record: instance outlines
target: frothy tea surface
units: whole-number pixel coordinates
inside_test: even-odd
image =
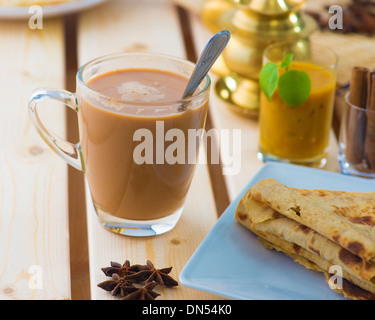
[[[127,70],[121,70],[104,74],[96,77],[88,82],[88,85],[97,91],[107,96],[127,102],[136,102],[141,103],[175,101],[180,99],[182,95],[188,80],[181,76],[169,72],[145,69],[131,69]]]
[[[134,133],[139,129],[148,129],[154,138],[154,151],[156,148],[156,122],[162,121],[166,133],[170,128],[178,128],[183,132],[187,143],[189,129],[200,129],[204,127],[207,110],[207,98],[200,105],[184,112],[178,112],[162,114],[156,113],[153,106],[144,109],[140,116],[134,113],[130,114],[125,110],[112,110],[111,106],[105,105],[97,105],[101,102],[90,101],[80,98],[79,105],[79,122],[81,147],[85,164],[85,174],[89,184],[91,194],[99,215],[111,215],[121,219],[146,220],[160,218],[174,213],[182,208],[194,173],[195,165],[191,164],[146,163],[138,164],[134,161],[133,155],[135,148],[142,142],[134,140]],[[177,74],[164,71],[149,69],[130,69],[106,73],[93,78],[87,84],[92,88],[107,96],[126,101],[128,105],[134,102],[138,109],[139,103],[174,101],[180,99],[189,80]],[[170,144],[174,141],[166,141],[164,145],[164,153]]]

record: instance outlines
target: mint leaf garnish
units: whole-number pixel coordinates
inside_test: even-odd
[[[292,69],[290,65],[293,59],[293,54],[289,53],[284,58],[280,65],[271,62],[267,62],[262,69],[259,76],[259,82],[260,88],[267,98],[269,102],[277,87],[278,87],[280,98],[287,104],[292,107],[297,107],[303,104],[309,97],[311,90],[311,80],[309,76],[306,72]],[[278,68],[285,69],[285,72],[279,77]]]
[[[291,69],[287,71],[280,76],[278,86],[281,99],[291,107],[297,107],[303,104],[308,98],[310,94],[311,88],[311,81],[309,75],[305,72]]]
[[[293,59],[294,55],[291,53],[290,53],[285,56],[283,61],[280,66],[282,68],[288,68]]]
[[[262,69],[260,73],[259,80],[261,90],[262,90],[269,101],[271,101],[271,97],[275,91],[277,87],[278,83],[278,67],[275,63],[267,62]]]

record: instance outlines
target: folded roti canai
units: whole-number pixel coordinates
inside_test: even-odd
[[[236,217],[237,221],[255,233],[266,247],[284,252],[298,262],[307,267],[324,273],[330,279],[330,266],[340,266],[343,271],[343,276],[345,285],[337,290],[347,297],[358,299],[375,299],[375,193],[353,193],[338,191],[297,189],[288,187],[273,179],[266,179],[259,182],[249,190],[241,200],[236,211]]]

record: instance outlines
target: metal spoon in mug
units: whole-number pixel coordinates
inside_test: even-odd
[[[201,54],[198,60],[184,92],[182,98],[183,99],[187,98],[194,94],[195,91],[209,71],[214,63],[221,53],[227,44],[230,38],[230,33],[226,30],[222,30],[214,35],[209,41],[206,45]],[[178,111],[186,111],[187,107],[190,102],[186,102],[179,105]]]

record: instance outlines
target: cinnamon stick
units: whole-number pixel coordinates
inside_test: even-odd
[[[375,172],[375,71],[368,74],[368,83],[367,106],[367,123],[366,127],[365,148],[365,157],[367,166],[371,171]]]
[[[347,133],[346,160],[353,165],[362,163],[364,158],[364,149],[366,130],[366,113],[360,110],[348,106]],[[369,69],[364,67],[353,67],[351,75],[349,102],[353,105],[366,110],[368,89],[368,79]]]

